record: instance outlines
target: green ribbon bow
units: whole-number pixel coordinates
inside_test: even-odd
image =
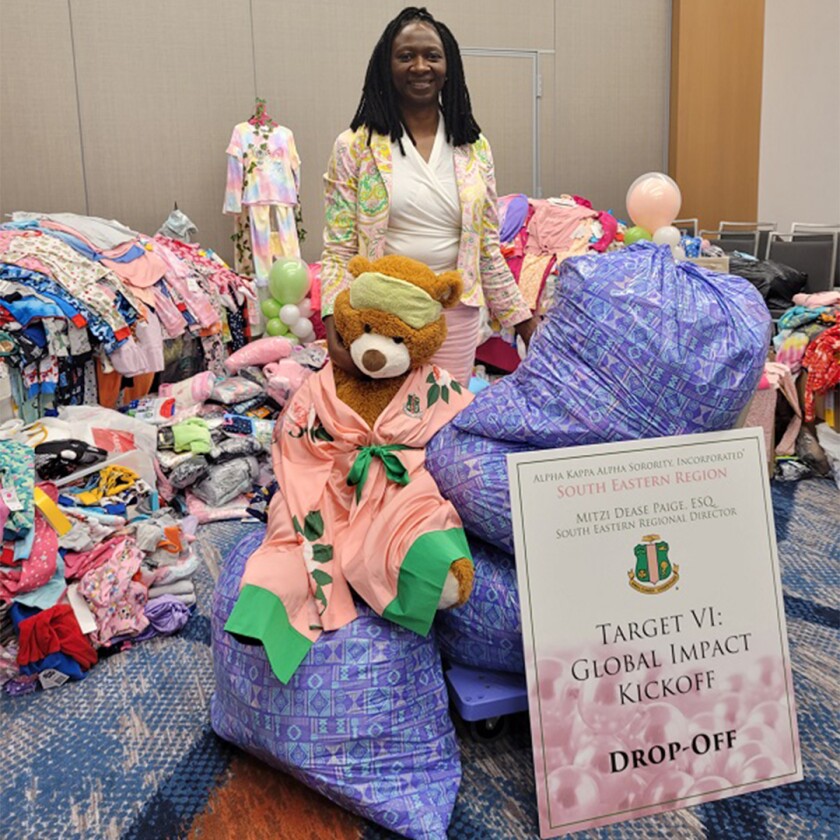
[[[356,487],[356,502],[360,500],[363,488],[367,480],[371,463],[374,456],[380,458],[385,469],[387,479],[402,485],[407,485],[410,480],[407,470],[399,458],[394,452],[411,448],[402,444],[391,444],[387,445],[357,446],[358,453],[347,478],[347,485]]]

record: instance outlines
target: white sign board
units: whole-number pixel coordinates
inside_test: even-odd
[[[762,430],[742,430],[508,455],[515,544],[541,834],[551,837],[800,780],[802,775],[791,673]]]

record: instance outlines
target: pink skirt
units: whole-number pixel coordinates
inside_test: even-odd
[[[431,360],[432,363],[448,371],[460,383],[467,387],[471,378],[478,340],[480,323],[480,309],[460,303],[453,308],[444,310],[447,327],[447,339]]]

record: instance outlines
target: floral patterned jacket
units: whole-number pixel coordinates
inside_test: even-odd
[[[324,178],[326,215],[321,273],[323,316],[331,315],[336,296],[353,280],[346,267],[351,256],[360,254],[372,260],[383,256],[389,215],[392,168],[390,139],[374,132],[368,145],[368,129],[364,126],[355,131],[346,130],[336,140]],[[493,315],[505,326],[512,326],[530,317],[531,313],[500,251],[494,168],[490,145],[483,135],[472,144],[454,147],[455,171],[462,211],[462,232],[457,266],[465,283],[461,301],[471,307],[487,304]]]

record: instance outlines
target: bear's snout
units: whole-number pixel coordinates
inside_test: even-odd
[[[381,351],[374,349],[367,349],[362,356],[362,361],[364,368],[371,372],[375,372],[381,370],[387,362],[387,358]]]

